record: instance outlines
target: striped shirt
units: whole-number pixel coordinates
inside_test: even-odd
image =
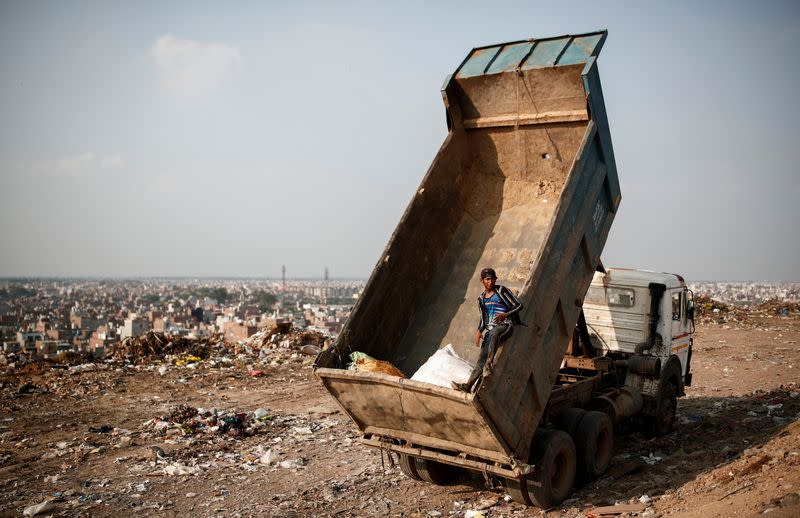
[[[495,317],[501,313],[507,313],[509,309],[499,296],[497,292],[494,292],[488,299],[484,299],[484,303],[486,307],[490,324],[491,325],[497,324]]]

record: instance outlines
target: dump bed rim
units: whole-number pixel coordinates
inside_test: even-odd
[[[429,448],[465,452],[478,457],[512,465],[519,462],[475,394],[463,392],[423,382],[380,373],[328,368],[317,368],[313,372],[330,393],[326,380],[349,380],[361,382],[369,382],[423,393],[451,400],[468,406],[480,416],[484,425],[490,430],[500,449],[496,450],[475,447],[457,442],[407,431],[379,427],[364,423],[363,429],[355,417],[333,393],[330,394],[342,410],[364,434],[372,434],[405,441]]]

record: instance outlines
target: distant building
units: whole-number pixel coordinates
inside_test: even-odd
[[[115,341],[115,337],[109,330],[108,326],[103,325],[96,330],[89,339],[87,352],[91,353],[94,356],[99,358],[104,356],[105,352]]]
[[[33,355],[36,353],[36,342],[39,341],[44,340],[44,334],[39,332],[17,332],[17,340],[21,352]]]
[[[35,343],[35,349],[37,354],[42,357],[47,358],[54,356],[57,352],[58,340],[46,339],[44,340],[37,340]]]
[[[125,320],[120,332],[120,338],[123,339],[130,337],[140,336],[146,333],[149,329],[149,322],[145,319],[141,318],[134,314]]]
[[[229,321],[224,323],[224,336],[226,340],[233,342],[242,341],[255,334],[259,330],[258,326],[252,324],[238,323],[234,321]]]
[[[158,332],[165,333],[169,328],[171,324],[169,317],[156,317],[153,321],[153,330]]]

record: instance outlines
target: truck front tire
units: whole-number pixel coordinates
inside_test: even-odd
[[[676,415],[677,403],[677,389],[673,383],[669,382],[664,382],[660,391],[656,415],[652,416],[644,416],[644,434],[650,437],[662,436],[671,433]]]

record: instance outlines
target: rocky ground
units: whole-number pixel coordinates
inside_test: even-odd
[[[275,348],[251,359],[242,354],[223,358],[182,356],[135,365],[124,362],[77,367],[31,364],[6,368],[0,378],[0,507],[2,516],[39,515],[71,516],[170,515],[215,516],[507,516],[596,517],[610,505],[627,516],[799,516],[800,508],[800,378],[800,316],[751,315],[746,324],[717,317],[698,325],[693,362],[694,384],[679,402],[678,424],[672,435],[650,440],[642,437],[634,421],[616,430],[615,454],[609,474],[595,483],[577,488],[568,500],[555,509],[526,508],[511,501],[496,482],[467,472],[449,486],[436,486],[406,479],[389,456],[359,445],[356,429],[315,379],[311,370],[312,358],[295,348]]]

